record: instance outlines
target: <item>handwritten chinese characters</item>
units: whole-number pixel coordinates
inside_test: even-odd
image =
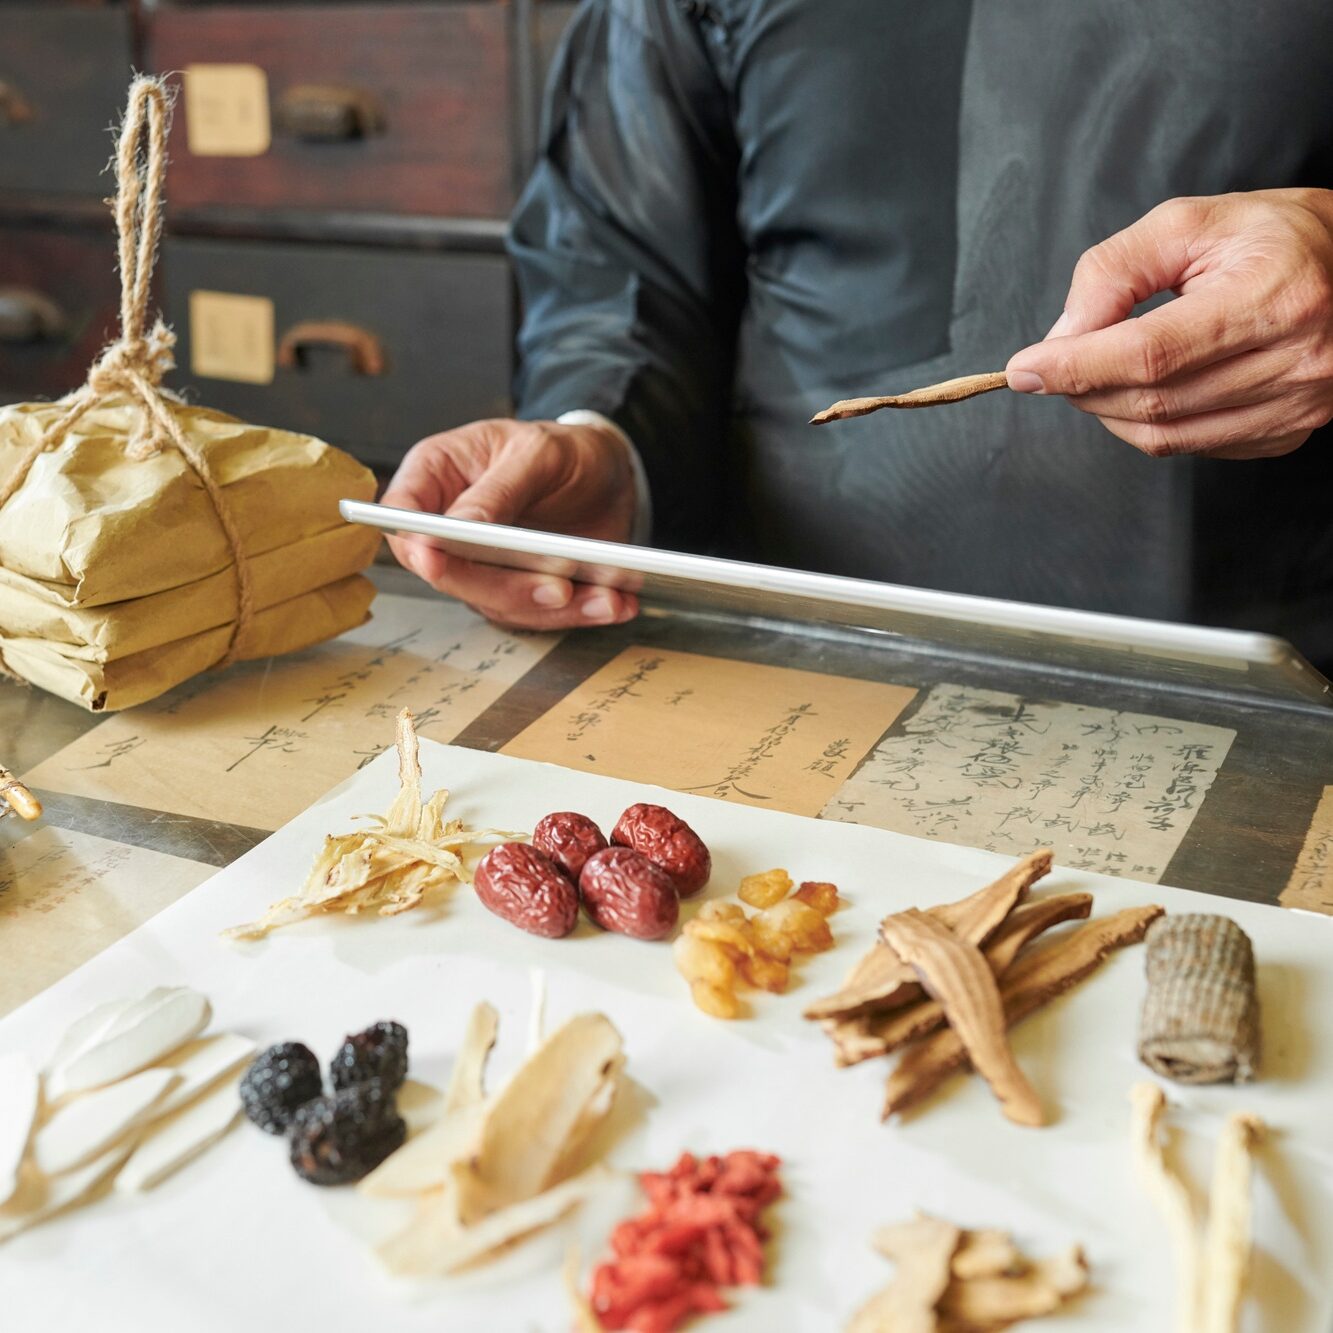
[[[88,834],[45,826],[12,844],[0,846],[0,936],[4,942],[4,966],[0,970],[0,1014],[4,1014],[70,972],[215,873],[212,867],[135,846],[122,845]]]
[[[943,685],[936,686],[899,733],[885,738],[858,773],[825,806],[822,816],[1016,854],[1049,844],[1065,865],[1157,883],[1193,820],[1236,734],[1225,729],[1079,705],[1029,700],[1011,694]]]
[[[503,748],[506,753],[744,803],[805,814],[816,814],[914,695],[910,688],[672,651],[635,647],[623,652]]]
[[[496,629],[457,603],[380,595],[370,623],[333,642],[289,657],[244,664],[222,675],[197,678],[153,703],[106,720],[25,776],[32,786],[260,828],[275,828],[392,744],[395,718],[402,706],[412,707],[420,734],[447,743],[555,646],[556,636],[512,634]]]
[[[1279,899],[1281,905],[1333,915],[1333,786],[1325,786],[1292,874]]]

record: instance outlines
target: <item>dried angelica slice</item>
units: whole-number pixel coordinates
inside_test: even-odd
[[[1019,1125],[1038,1126],[1045,1122],[1040,1101],[1015,1060],[1008,1044],[1005,1014],[994,974],[980,950],[921,912],[912,910],[887,918],[881,927],[887,943],[919,973],[925,986],[942,1004],[951,1029],[957,1034],[974,1065],[994,1091],[1007,1117]]]

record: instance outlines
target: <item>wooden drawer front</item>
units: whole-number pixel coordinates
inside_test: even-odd
[[[388,213],[478,217],[503,217],[512,205],[514,168],[510,145],[511,98],[507,6],[491,3],[357,5],[342,7],[223,7],[157,11],[149,16],[149,55],[155,69],[178,72],[192,66],[249,66],[264,71],[270,146],[250,156],[202,155],[190,152],[189,101],[182,98],[173,130],[168,203],[173,208],[336,209]]]
[[[5,6],[0,15],[0,194],[27,191],[106,196],[113,188],[110,173],[104,174],[114,146],[107,128],[119,121],[131,75],[131,26],[127,11],[27,4]]]
[[[6,401],[59,396],[79,386],[101,345],[114,335],[118,316],[119,286],[115,271],[115,241],[110,229],[64,232],[0,224],[0,393]]]
[[[512,349],[510,280],[506,261],[498,256],[378,251],[358,248],[171,239],[165,245],[163,274],[169,317],[179,337],[176,385],[190,387],[192,400],[259,423],[308,432],[343,447],[369,464],[392,468],[416,439],[472,419],[507,414]],[[271,383],[243,383],[194,373],[195,356],[190,319],[191,295],[200,291],[266,298],[272,302],[273,344],[295,364],[275,366]]]

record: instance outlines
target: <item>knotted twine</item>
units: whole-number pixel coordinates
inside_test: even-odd
[[[253,616],[252,580],[236,523],[205,456],[182,429],[160,385],[165,373],[173,368],[175,336],[160,317],[147,329],[152,277],[161,236],[169,99],[161,79],[141,76],[134,80],[118,143],[116,162],[117,193],[114,201],[121,283],[120,336],[108,345],[93,364],[82,387],[58,401],[64,411],[23,454],[14,473],[0,487],[0,508],[19,490],[40,454],[58,447],[87,412],[117,397],[129,397],[143,411],[140,425],[130,440],[127,455],[136,462],[157,455],[167,444],[177,449],[198,477],[212,505],[231,552],[236,581],[236,612],[228,648],[215,666],[227,666],[236,660]]]

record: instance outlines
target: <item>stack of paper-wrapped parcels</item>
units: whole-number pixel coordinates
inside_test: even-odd
[[[105,402],[86,411],[59,445],[38,455],[16,493],[0,507],[0,668],[95,711],[120,709],[147,700],[219,662],[231,646],[239,603],[231,547],[200,477],[177,448],[165,448],[149,457],[133,457],[129,442],[142,427],[142,408],[130,400]],[[359,572],[372,561],[378,538],[373,530],[345,524],[338,516],[340,498],[373,499],[373,474],[342,452],[310,437],[243,423],[216,411],[171,403],[169,409],[186,437],[204,454],[246,555],[251,585],[251,618],[234,647],[238,661],[294,651],[364,622],[375,590]],[[60,404],[26,404],[0,409],[0,490],[34,442],[63,411]]]

